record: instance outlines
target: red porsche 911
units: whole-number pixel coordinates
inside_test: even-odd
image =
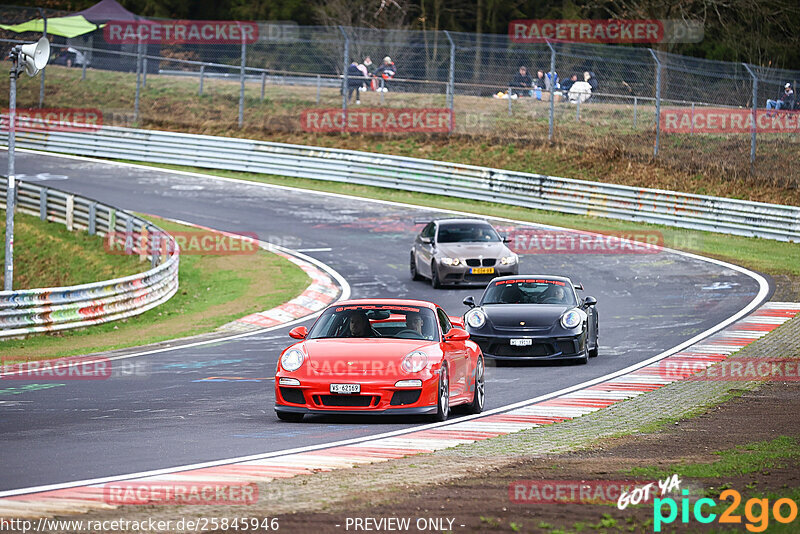
[[[484,360],[480,349],[460,325],[453,326],[451,319],[439,306],[426,301],[391,299],[342,301],[327,308],[309,330],[302,326],[292,329],[290,336],[301,341],[285,349],[280,356],[275,377],[275,410],[279,419],[286,421],[300,421],[305,414],[426,414],[438,421],[447,420],[452,406],[463,405],[471,413],[481,413],[485,399]]]

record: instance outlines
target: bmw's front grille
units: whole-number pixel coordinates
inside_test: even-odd
[[[480,266],[489,267],[496,265],[496,258],[484,258],[483,260],[479,259],[469,259],[465,260],[467,266],[474,267],[482,267]]]

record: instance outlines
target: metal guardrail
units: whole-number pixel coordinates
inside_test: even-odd
[[[88,326],[126,318],[140,314],[169,300],[178,289],[179,250],[173,238],[157,226],[132,214],[80,196],[20,181],[17,190],[17,210],[44,220],[64,224],[69,230],[82,229],[94,234],[107,236],[108,244],[124,252],[150,258],[151,269],[141,273],[121,278],[73,286],[9,291],[0,291],[0,338]],[[6,179],[0,185],[0,203],[6,207]]]
[[[189,134],[113,127],[85,131],[63,131],[26,129],[17,133],[17,147],[90,156],[269,174],[367,185],[450,196],[566,213],[626,220],[784,241],[800,242],[800,207],[764,203],[610,184],[421,159],[345,150]]]

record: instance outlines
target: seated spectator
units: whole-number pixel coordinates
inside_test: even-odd
[[[392,79],[396,75],[397,71],[395,64],[388,55],[383,60],[383,64],[375,70],[374,75],[383,79],[383,89],[379,85],[377,89],[386,92],[388,89],[388,80]]]
[[[577,74],[573,74],[570,79],[569,79],[562,84],[561,88],[563,92],[564,97],[568,96],[569,91],[574,83],[578,81],[578,77]]]
[[[577,81],[572,84],[568,93],[569,102],[574,104],[586,102],[592,96],[592,87],[587,81]]]
[[[766,109],[770,110],[793,109],[795,106],[795,97],[790,83],[786,83],[784,87],[784,93],[776,100],[768,99],[766,103]]]
[[[598,88],[598,82],[593,72],[586,71],[584,74],[584,81],[590,85],[592,92],[596,92]]]
[[[548,93],[555,90],[560,88],[560,86],[557,73],[555,72],[547,72],[545,75],[545,89]]]
[[[532,96],[532,80],[530,75],[529,75],[525,66],[520,66],[517,74],[515,74],[509,85],[510,93],[514,93],[520,96],[528,97]]]

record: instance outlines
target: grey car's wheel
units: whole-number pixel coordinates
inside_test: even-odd
[[[582,356],[575,359],[575,363],[581,365],[587,364],[589,360],[589,353],[588,348],[585,348],[584,352]]]
[[[475,388],[472,402],[468,406],[468,413],[473,414],[477,414],[483,411],[485,400],[485,389],[484,362],[482,357],[479,358],[476,364],[475,373]]]
[[[435,262],[431,262],[431,284],[434,289],[440,289],[442,286],[441,280],[440,282],[438,271]]]
[[[440,374],[437,401],[437,411],[433,419],[438,422],[446,421],[449,418],[450,410],[449,375],[447,365],[443,364],[440,370]]]
[[[423,279],[423,278],[419,273],[417,269],[416,260],[413,251],[410,255],[410,274],[413,281],[419,281]]]
[[[592,358],[597,357],[599,353],[599,346],[596,346],[596,347],[590,350],[589,351],[588,355]]]
[[[303,420],[304,414],[291,412],[277,411],[276,413],[278,418],[282,421],[291,422],[299,422]]]

